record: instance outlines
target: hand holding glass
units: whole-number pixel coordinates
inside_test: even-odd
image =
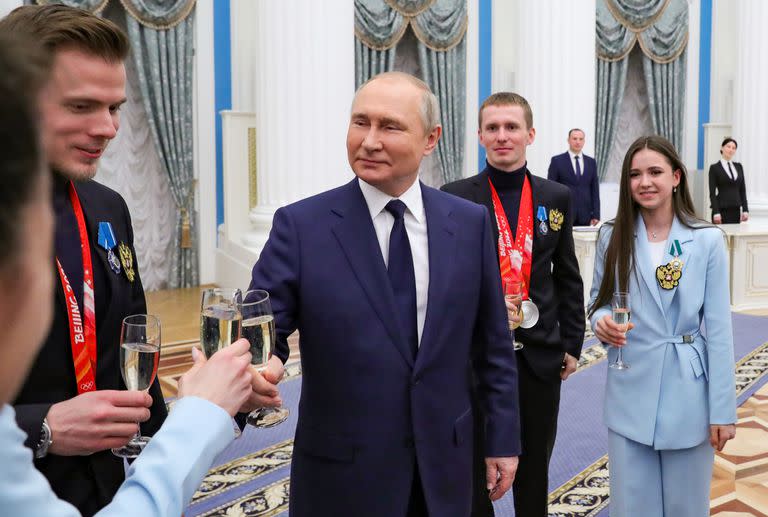
[[[268,362],[273,353],[276,338],[275,329],[275,323],[268,292],[263,290],[251,290],[246,293],[241,309],[243,319],[242,330],[242,336],[249,341],[252,358],[252,363],[256,368],[258,372],[262,373],[266,370]],[[258,428],[266,428],[275,426],[285,421],[288,417],[290,411],[283,407],[263,407],[255,410],[248,415],[247,423]]]
[[[523,282],[518,280],[512,280],[508,279],[504,281],[504,292],[505,302],[507,306],[510,327],[510,331],[518,328],[521,324],[524,316],[522,310]],[[518,341],[514,341],[514,350],[519,350],[523,348],[523,344]],[[516,309],[510,309],[509,304],[513,305]]]
[[[122,378],[128,390],[143,391],[148,390],[154,381],[156,376],[159,362],[161,339],[160,322],[157,316],[143,314],[127,316],[122,322],[120,342],[120,357]],[[133,438],[123,447],[112,449],[112,453],[123,458],[136,458],[151,439],[141,435],[138,422],[137,431]]]
[[[630,317],[629,293],[625,292],[617,292],[613,294],[612,305],[612,319],[620,328],[620,330],[625,336],[628,328]],[[609,367],[619,370],[629,369],[630,365],[623,361],[623,347],[619,347],[616,361],[609,364]]]
[[[201,303],[201,320],[200,341],[205,357],[208,359],[219,350],[228,346],[240,338],[242,318],[240,311],[240,306],[242,302],[242,294],[239,288],[208,288],[203,291]],[[233,428],[236,438],[241,434],[239,426],[233,420]]]

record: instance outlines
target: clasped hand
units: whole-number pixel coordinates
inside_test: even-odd
[[[489,492],[489,498],[493,501],[500,499],[509,489],[514,481],[519,461],[518,457],[485,457],[486,469],[486,479],[487,483],[486,487]]]

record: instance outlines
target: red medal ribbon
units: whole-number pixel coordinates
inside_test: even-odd
[[[519,209],[516,237],[513,241],[509,224],[498,194],[489,177],[489,183],[497,227],[499,231],[498,246],[499,260],[502,282],[510,280],[523,282],[523,300],[529,299],[529,290],[532,260],[533,226],[532,195],[529,178],[525,175]]]
[[[69,194],[78,226],[81,243],[84,283],[83,288],[84,318],[82,318],[76,297],[60,261],[56,260],[65,296],[69,323],[72,356],[76,375],[78,394],[96,390],[95,374],[97,361],[97,351],[92,262],[86,224],[79,198],[71,181],[69,187]]]

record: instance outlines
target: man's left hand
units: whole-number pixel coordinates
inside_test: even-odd
[[[749,220],[749,213],[747,212],[743,212],[740,218],[742,222],[745,222]]]
[[[576,371],[578,362],[576,358],[567,353],[565,353],[561,369],[560,376],[562,381],[565,381],[572,373]]]
[[[510,488],[514,480],[518,465],[518,457],[485,457],[487,487],[491,501],[495,501],[501,498]]]
[[[599,219],[593,218],[590,221],[590,226],[595,226],[599,223]]]
[[[240,412],[244,413],[248,413],[256,409],[264,407],[280,407],[282,403],[279,392],[276,386],[284,376],[284,367],[282,361],[276,356],[272,356],[269,360],[265,369],[261,373],[252,367],[252,393],[244,405],[240,407]]]

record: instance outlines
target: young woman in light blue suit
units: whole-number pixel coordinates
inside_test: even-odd
[[[622,168],[617,218],[606,224],[599,234],[590,305],[591,326],[599,340],[609,346],[609,362],[613,362],[620,346],[629,370],[608,369],[604,416],[609,430],[610,492],[611,517],[634,516],[698,517],[709,515],[709,490],[715,448],[719,450],[735,435],[736,414],[734,364],[729,297],[729,268],[722,231],[697,218],[687,186],[686,170],[673,146],[660,136],[638,138],[627,151]],[[630,331],[624,335],[611,317],[611,302],[614,291],[629,291],[631,308]]]

